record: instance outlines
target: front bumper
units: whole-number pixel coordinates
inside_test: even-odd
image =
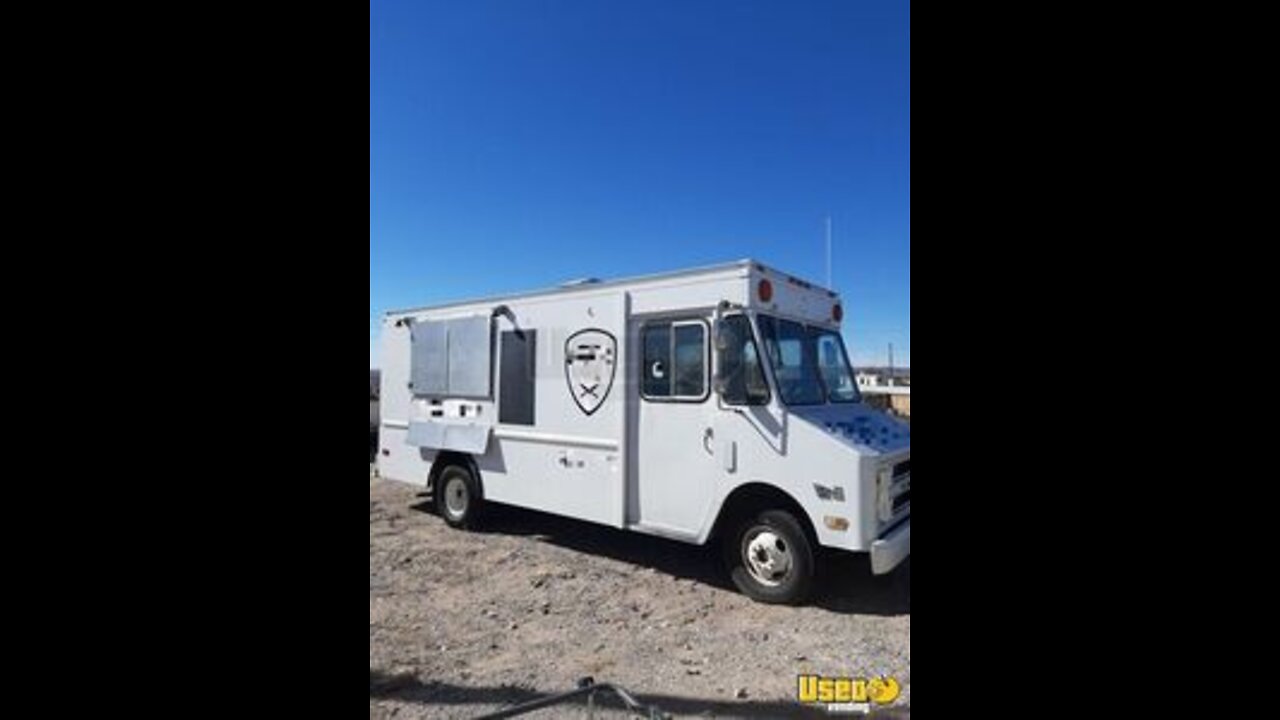
[[[884,574],[891,571],[910,555],[910,519],[907,519],[904,523],[882,538],[875,541],[871,544],[870,553],[871,569],[873,574]]]

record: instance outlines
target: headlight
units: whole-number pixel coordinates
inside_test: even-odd
[[[892,517],[892,503],[890,495],[890,491],[892,480],[892,470],[890,467],[880,468],[877,477],[877,516],[881,522],[888,522]]]

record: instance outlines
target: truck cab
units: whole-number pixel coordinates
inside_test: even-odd
[[[721,302],[712,315],[715,415],[704,435],[717,462],[716,521],[697,541],[717,540],[736,586],[761,601],[793,602],[806,596],[814,562],[809,545],[868,553],[873,574],[889,573],[910,554],[910,430],[905,424],[867,405],[859,392],[840,331],[843,310],[837,294],[753,262],[744,303]]]

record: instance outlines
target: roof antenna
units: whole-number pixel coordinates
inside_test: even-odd
[[[828,290],[832,290],[831,261],[832,250],[831,237],[831,218],[829,213],[826,217],[826,285]]]

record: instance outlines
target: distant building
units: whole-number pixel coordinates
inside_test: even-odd
[[[910,368],[894,368],[891,374],[888,368],[869,368],[855,369],[855,381],[865,400],[869,405],[885,410],[893,414],[910,418]]]
[[[882,385],[882,380],[881,376],[873,372],[860,371],[855,374],[855,381],[859,388],[876,387]]]
[[[855,370],[855,381],[860,388],[895,387],[910,386],[910,368],[894,368],[891,374],[887,368],[869,367]]]

